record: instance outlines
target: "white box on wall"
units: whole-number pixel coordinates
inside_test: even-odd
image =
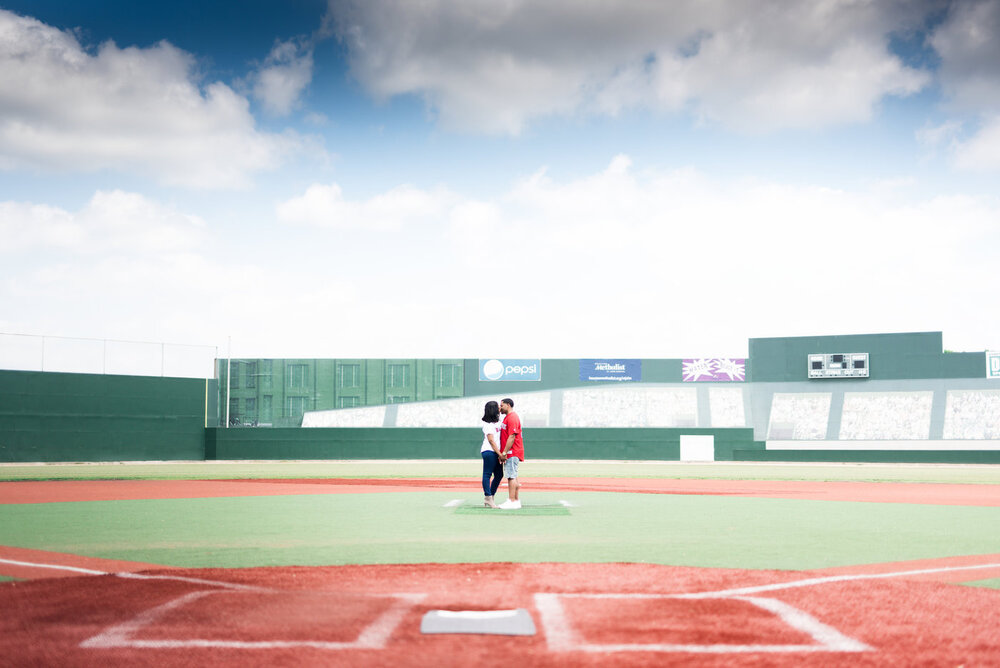
[[[715,461],[714,452],[714,435],[680,435],[680,461]]]

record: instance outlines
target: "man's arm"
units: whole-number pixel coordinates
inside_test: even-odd
[[[505,448],[505,454],[510,452],[512,450],[515,440],[516,435],[521,432],[521,425],[519,417],[514,414],[512,414],[507,417],[507,425],[509,430],[509,434]]]

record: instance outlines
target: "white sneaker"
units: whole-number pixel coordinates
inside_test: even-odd
[[[515,506],[515,502],[509,500],[500,504],[498,507],[502,509],[513,509],[520,506],[519,505]]]
[[[515,500],[511,506],[511,509],[521,509],[521,503],[518,499],[516,502]]]

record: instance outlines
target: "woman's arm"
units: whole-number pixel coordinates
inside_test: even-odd
[[[494,438],[494,434],[487,434],[487,438],[490,445],[493,450],[499,455],[500,453],[498,446]]]

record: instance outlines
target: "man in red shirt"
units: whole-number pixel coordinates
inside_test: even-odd
[[[504,463],[504,473],[508,481],[508,500],[498,507],[506,509],[518,509],[522,507],[519,498],[518,465],[524,459],[523,438],[520,418],[513,410],[514,403],[512,399],[506,398],[500,402],[500,411],[504,416],[500,433],[501,459]]]

